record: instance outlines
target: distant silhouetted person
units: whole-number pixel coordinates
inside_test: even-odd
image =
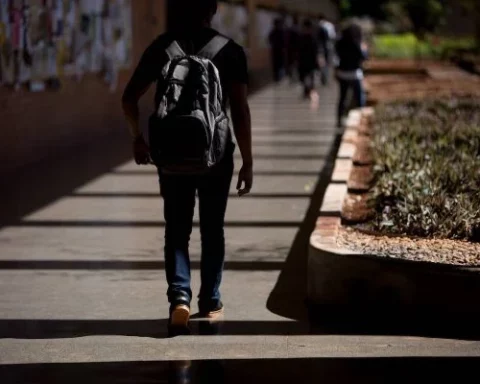
[[[367,47],[363,40],[363,34],[361,28],[357,25],[353,24],[343,29],[341,38],[336,45],[336,49],[339,60],[339,64],[336,71],[336,76],[339,82],[340,90],[340,97],[338,105],[338,126],[342,126],[342,120],[348,111],[347,98],[349,91],[353,91],[354,100],[357,107],[365,107],[366,99],[363,83],[364,76],[363,71],[363,64],[367,57]]]
[[[319,22],[317,36],[319,46],[319,50],[320,56],[322,60],[321,71],[321,80],[323,85],[327,85],[329,80],[330,72],[330,68],[332,64],[334,54],[336,35],[335,27],[322,13],[319,18]]]
[[[273,28],[269,36],[269,40],[271,48],[271,54],[273,75],[275,82],[281,81],[284,75],[286,70],[287,42],[287,34],[285,30],[284,25],[283,19],[277,18],[274,22]]]
[[[198,304],[201,317],[216,318],[224,312],[220,292],[225,253],[224,220],[234,167],[233,153],[235,148],[226,112],[227,104],[230,105],[233,127],[243,160],[237,184],[238,195],[242,196],[249,193],[252,186],[252,161],[250,112],[247,100],[247,63],[245,53],[239,45],[210,28],[211,21],[217,10],[217,0],[175,0],[171,2],[173,19],[172,30],[159,36],[145,51],[124,93],[123,104],[125,115],[129,123],[133,141],[133,154],[137,164],[148,164],[152,159],[158,169],[162,197],[164,201],[165,235],[165,265],[170,306],[170,329],[188,330],[192,292],[190,282],[190,268],[189,245],[196,198],[198,193],[201,238],[202,244],[201,267],[201,285]],[[156,83],[155,110],[150,119],[148,146],[140,130],[138,101],[153,83]]]
[[[287,72],[289,77],[293,80],[298,67],[298,63],[299,47],[298,47],[301,30],[299,24],[298,16],[294,16],[292,21],[292,25],[288,28],[287,39]]]
[[[298,45],[299,53],[298,62],[300,79],[304,86],[304,95],[306,98],[310,96],[311,92],[314,88],[315,84],[315,72],[318,68],[318,48],[315,36],[315,30],[311,20],[306,20],[303,24],[302,32],[300,36]]]

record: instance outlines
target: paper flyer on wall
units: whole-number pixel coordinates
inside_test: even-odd
[[[110,87],[117,72],[131,63],[132,40],[131,0],[0,0],[0,84],[15,89],[23,87],[36,91],[54,84],[56,88],[65,76],[76,76],[80,81],[87,73],[100,74],[101,78],[108,79]],[[109,77],[104,75],[110,73]],[[41,86],[42,81],[45,87]]]

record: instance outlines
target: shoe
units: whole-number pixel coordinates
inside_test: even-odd
[[[203,306],[199,303],[199,312],[201,317],[211,320],[220,320],[223,318],[224,312],[224,306],[222,302],[218,301],[214,304],[216,305],[207,306]]]
[[[170,317],[170,325],[171,327],[180,328],[188,328],[189,321],[190,317],[190,307],[184,304],[177,304],[173,309],[171,312]]]
[[[179,294],[171,300],[170,314],[169,323],[169,329],[179,334],[184,334],[183,330],[189,330],[190,310],[190,300],[185,294]]]

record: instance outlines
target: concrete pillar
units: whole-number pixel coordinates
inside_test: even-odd
[[[248,45],[247,49],[251,52],[255,52],[257,48],[258,44],[256,22],[256,16],[257,0],[246,0],[246,6],[248,14],[248,35],[247,42],[248,40]]]
[[[166,27],[166,22],[167,4],[166,0],[135,0],[132,4],[132,20],[133,30],[134,54],[135,62],[137,62],[145,49],[155,38],[157,36],[165,31]]]

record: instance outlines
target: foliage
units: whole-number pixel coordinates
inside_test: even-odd
[[[373,38],[373,55],[377,57],[392,58],[412,58],[416,57],[433,58],[446,58],[452,53],[458,50],[469,50],[475,48],[475,41],[471,38],[446,38],[431,36],[427,36],[423,41],[419,40],[414,34],[408,33],[399,35],[392,34],[378,35]]]
[[[437,27],[441,25],[448,8],[447,0],[378,0],[374,1],[356,0],[337,0],[343,18],[344,17],[368,16],[378,21],[388,21],[401,24],[402,28],[408,25],[416,35],[422,37],[426,33],[435,31]],[[474,0],[461,0],[467,2]]]
[[[371,202],[376,212],[375,219],[369,224],[374,230],[389,234],[475,240],[479,241],[480,229],[480,100],[473,98],[450,98],[446,99],[389,104],[378,108],[374,128],[374,152],[376,164],[375,169],[376,181]]]
[[[437,27],[442,23],[446,11],[446,7],[443,0],[402,0],[403,6],[411,21],[413,28],[413,30],[417,36],[423,37],[427,32],[434,32]]]
[[[389,29],[388,33],[400,33],[412,31],[412,24],[410,19],[402,3],[397,1],[391,1],[384,5],[384,8],[387,15],[387,20],[382,23],[378,23],[379,29]]]
[[[337,0],[341,14],[342,18],[357,17],[361,17],[366,16],[371,17],[377,20],[385,20],[387,16],[384,7],[391,0],[377,0],[373,1],[357,0]]]

